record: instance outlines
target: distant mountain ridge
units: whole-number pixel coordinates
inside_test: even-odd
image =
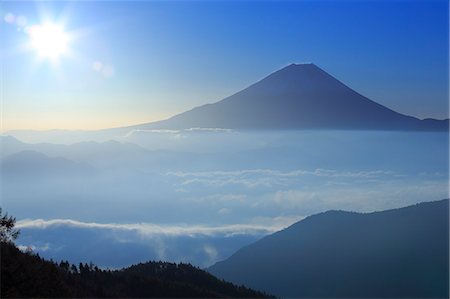
[[[447,131],[449,126],[449,120],[426,119],[422,120],[396,112],[371,100],[356,92],[313,64],[292,64],[273,73],[256,83],[218,102],[197,107],[165,120],[128,127],[128,129],[173,129],[208,128],[247,129],[251,130],[266,129],[336,129],[353,130],[401,130],[424,131]]]
[[[209,271],[214,275],[232,282],[265,291],[280,297],[313,298],[449,298],[449,199],[439,201],[423,203],[403,208],[365,214],[340,211],[330,211],[308,217],[279,232],[275,233],[239,250],[229,258],[210,267]]]
[[[37,151],[29,150],[26,150],[11,154],[1,159],[0,160],[0,173],[4,179],[21,178],[23,179],[28,178],[41,179],[48,176],[52,178],[59,177],[72,177],[90,175],[96,172],[95,168],[88,164],[77,162],[61,157],[50,157]]]

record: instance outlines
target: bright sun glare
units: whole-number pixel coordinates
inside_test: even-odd
[[[62,27],[55,24],[49,23],[45,23],[47,24],[35,25],[30,28],[28,33],[30,38],[30,47],[36,50],[39,56],[53,60],[58,58],[67,52],[69,39],[67,34]]]

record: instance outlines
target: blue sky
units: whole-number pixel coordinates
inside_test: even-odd
[[[214,2],[198,1],[172,2],[107,2],[97,1],[92,2],[4,2],[0,3],[3,89],[2,130],[33,128],[31,129],[94,129],[134,124],[161,119],[205,103],[214,102],[241,89],[290,63],[313,62],[357,91],[380,103],[400,112],[422,118],[427,117],[448,118],[448,1],[300,1],[280,2],[276,1]],[[69,44],[70,53],[60,56],[57,63],[39,58],[36,52],[23,49],[29,37],[23,32],[28,25],[41,23],[45,19],[61,25],[72,38]],[[25,16],[27,25],[6,22],[6,16]],[[101,63],[100,71],[92,69],[94,62]]]

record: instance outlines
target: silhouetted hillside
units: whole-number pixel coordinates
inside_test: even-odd
[[[56,263],[44,260],[38,256],[30,253],[24,253],[12,244],[1,242],[1,297],[17,298],[21,297],[58,298],[62,297],[91,298],[138,298],[161,297],[205,298],[234,297],[245,298],[270,297],[262,293],[243,287],[239,287],[227,282],[219,280],[210,274],[188,264],[176,264],[161,262],[150,262],[115,271],[102,270],[93,265],[81,264],[77,267],[66,262]]]
[[[150,129],[224,128],[235,129],[321,129],[396,130],[443,131],[448,129],[449,124],[448,120],[438,120],[430,119],[422,120],[401,114],[368,99],[345,85],[315,65],[311,64],[291,64],[243,90],[216,103],[204,105],[162,121],[135,126],[129,128]]]
[[[284,297],[328,298],[345,297],[372,297],[449,298],[449,200],[417,204],[405,208],[365,214],[339,211],[331,211],[308,217],[281,231],[266,237],[238,251],[228,259],[212,266],[208,270],[218,277]]]

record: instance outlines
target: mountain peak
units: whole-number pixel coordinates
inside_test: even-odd
[[[337,80],[319,67],[313,63],[292,63],[274,72],[265,78],[269,78],[285,82],[298,83],[299,80],[302,81],[306,80],[307,81],[317,82],[320,86],[324,84],[322,83],[329,82],[331,78],[333,82]],[[294,89],[307,89],[312,86],[308,83],[307,86],[301,86],[297,85],[291,87]]]
[[[352,89],[313,63],[292,63],[278,70],[246,88],[216,103],[197,107],[166,120],[136,126],[131,128],[160,129],[217,128],[238,129],[244,130],[253,129],[333,129],[356,130],[419,130],[442,131],[448,130],[448,121],[421,121],[415,118],[401,114],[370,100]]]
[[[291,69],[295,69],[297,70],[304,69],[309,69],[314,68],[321,69],[314,64],[315,63],[308,62],[304,62],[306,63],[292,63],[285,67],[279,70]]]
[[[288,67],[292,67],[307,66],[315,66],[315,64],[311,62],[302,62],[300,63],[292,63],[288,65]]]

